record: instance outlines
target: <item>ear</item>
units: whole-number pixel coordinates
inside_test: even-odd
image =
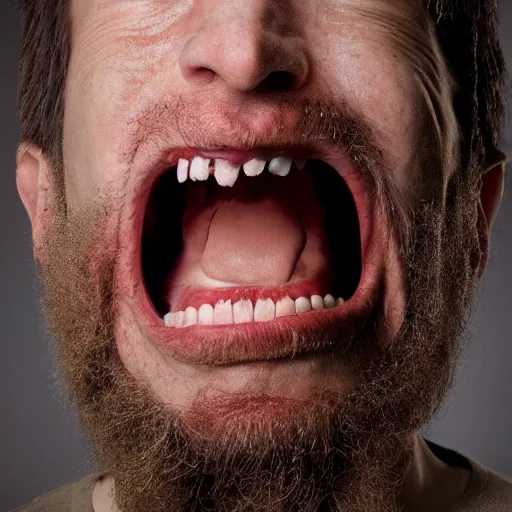
[[[482,174],[481,181],[479,218],[478,225],[480,236],[481,255],[482,255],[478,270],[478,277],[481,278],[484,272],[488,262],[490,250],[490,238],[492,226],[497,214],[503,197],[504,191],[505,159],[491,166]]]
[[[23,143],[18,148],[16,161],[17,165],[16,174],[16,181],[19,195],[27,211],[31,222],[34,254],[37,260],[41,260],[41,251],[44,234],[48,228],[51,217],[53,195],[51,175],[49,162],[43,154],[41,149],[31,144]]]

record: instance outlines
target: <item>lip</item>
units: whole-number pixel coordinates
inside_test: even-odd
[[[153,160],[141,175],[140,194],[134,203],[135,207],[132,218],[131,256],[133,260],[129,264],[132,295],[129,305],[142,333],[170,356],[184,364],[221,366],[289,358],[336,350],[333,339],[348,340],[358,331],[362,329],[372,312],[379,293],[383,240],[383,234],[374,229],[376,211],[366,191],[365,178],[341,150],[334,154],[318,148],[299,147],[295,148],[257,148],[249,150],[231,149],[226,150],[210,149],[171,148]],[[304,158],[318,158],[335,168],[345,180],[352,194],[357,209],[360,226],[362,266],[360,282],[353,296],[341,306],[292,316],[277,318],[269,322],[257,322],[234,325],[195,325],[179,329],[166,327],[162,318],[155,309],[144,285],[141,252],[143,220],[152,187],[158,177],[179,159],[198,155],[207,158],[222,158],[235,162],[243,162],[270,153],[274,156],[288,156],[295,159]],[[318,282],[296,284],[295,292],[283,287],[279,291],[256,288],[250,289],[249,295],[269,297],[299,293],[300,288],[320,291]],[[201,301],[208,295],[223,294],[226,290],[189,290],[195,304],[186,303],[195,307],[212,300]]]
[[[342,306],[291,316],[278,318],[269,322],[257,322],[235,325],[196,325],[179,329],[165,327],[161,319],[154,309],[145,291],[141,306],[143,316],[145,320],[141,330],[173,358],[183,363],[192,365],[223,366],[263,361],[310,356],[328,351],[335,351],[343,348],[337,344],[351,339],[357,332],[361,331],[371,315],[378,296],[379,288],[379,280],[378,265],[370,261],[366,261],[367,269],[362,272],[364,276],[354,296]]]

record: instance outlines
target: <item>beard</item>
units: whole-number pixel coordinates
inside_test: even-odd
[[[355,388],[345,395],[325,391],[294,409],[285,419],[266,424],[264,419],[242,429],[236,418],[226,419],[222,434],[211,438],[200,433],[208,430],[209,401],[198,400],[187,414],[181,414],[154,398],[149,385],[133,377],[122,363],[116,347],[116,314],[118,301],[115,284],[117,248],[106,235],[111,211],[103,207],[75,215],[67,213],[62,199],[55,204],[54,221],[46,241],[46,254],[50,255],[40,267],[49,326],[56,338],[61,374],[77,407],[79,420],[90,439],[101,470],[114,477],[116,503],[123,512],[157,511],[298,511],[389,512],[399,510],[401,488],[413,456],[413,434],[435,414],[453,380],[462,335],[471,308],[479,251],[476,216],[477,208],[476,180],[459,170],[451,179],[445,205],[431,179],[418,185],[426,198],[410,218],[409,236],[400,258],[404,270],[407,309],[401,330],[384,350],[379,344],[385,323],[384,289],[364,330],[348,345],[354,348],[342,355],[350,360],[357,378]],[[390,202],[389,212],[401,209],[390,195],[380,199]],[[397,226],[393,228],[397,239],[402,239]],[[362,356],[370,346],[372,357]]]

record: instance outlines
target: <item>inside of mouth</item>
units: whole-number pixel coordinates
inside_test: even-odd
[[[252,201],[264,200],[265,190],[261,177],[243,177],[249,184],[236,186],[232,189],[218,186],[212,176],[205,182],[178,183],[175,166],[161,175],[156,181],[152,189],[145,214],[142,238],[142,271],[146,289],[156,311],[163,317],[170,309],[168,294],[168,284],[175,271],[186,244],[183,226],[185,210],[192,194],[206,205],[220,196],[223,201],[238,200],[242,194],[247,198],[248,191]],[[361,276],[362,263],[360,226],[357,209],[351,192],[345,181],[336,170],[321,160],[310,159],[303,170],[294,169],[294,172],[307,172],[310,178],[305,182],[311,187],[323,210],[323,227],[328,242],[332,281],[329,285],[329,293],[336,297],[341,297],[346,301],[350,299],[357,289]],[[289,177],[271,176],[266,180],[283,180],[279,182],[283,203],[289,194],[294,194],[294,190],[282,189]],[[259,192],[250,192],[258,190],[253,185],[260,179]],[[306,216],[308,213],[308,205],[303,205]]]

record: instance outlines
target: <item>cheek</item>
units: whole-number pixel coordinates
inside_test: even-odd
[[[417,121],[423,109],[421,98],[416,89],[412,75],[407,66],[388,51],[382,51],[387,46],[356,43],[340,45],[341,36],[334,35],[331,39],[327,39],[324,51],[330,53],[329,63],[331,67],[329,82],[333,89],[343,91],[343,95],[366,116],[375,127],[379,145],[388,151],[393,177],[393,181],[406,203],[414,203],[414,174],[418,166],[414,154],[414,145],[418,125]],[[393,226],[381,232],[382,242],[387,248],[385,252],[387,257],[383,264],[385,299],[386,334],[383,343],[389,343],[398,333],[404,321],[406,308],[406,292],[404,272],[399,244],[393,233]],[[388,221],[382,216],[377,225],[386,227]],[[397,73],[390,74],[389,69],[394,69]]]
[[[108,6],[86,19],[80,31],[74,35],[73,48],[65,94],[66,106],[64,120],[63,142],[64,158],[67,174],[67,199],[73,203],[87,202],[104,194],[111,196],[121,195],[127,179],[128,162],[126,155],[131,153],[134,142],[130,136],[136,129],[133,121],[144,105],[150,105],[167,96],[173,96],[173,88],[178,83],[176,76],[181,40],[174,25],[176,19],[186,10],[187,2],[179,7],[159,12],[142,3],[132,9],[124,7],[125,11],[110,23],[111,16]]]
[[[71,80],[67,92],[63,134],[63,151],[66,174],[66,190],[68,203],[78,205],[97,199],[106,193],[115,195],[114,189],[121,186],[126,179],[121,175],[126,172],[126,167],[120,160],[118,149],[125,143],[126,131],[126,123],[129,113],[129,102],[122,102],[122,96],[129,93],[134,93],[137,86],[135,81],[128,82],[121,74],[114,72],[102,73],[102,67],[98,67],[98,75],[102,76],[101,81],[92,74],[87,84],[76,84],[73,80],[73,66],[70,71]]]
[[[341,91],[344,97],[369,120],[374,129],[379,146],[385,148],[388,155],[391,168],[396,172],[395,177],[401,188],[406,187],[407,183],[403,174],[406,170],[403,165],[411,161],[413,154],[412,148],[417,137],[418,113],[424,109],[421,98],[415,86],[411,70],[388,50],[384,51],[385,45],[377,45],[358,43],[340,46],[339,40],[333,37],[329,44],[332,55],[329,61],[332,70],[329,79],[333,89]],[[390,69],[394,69],[394,73],[389,73]]]

